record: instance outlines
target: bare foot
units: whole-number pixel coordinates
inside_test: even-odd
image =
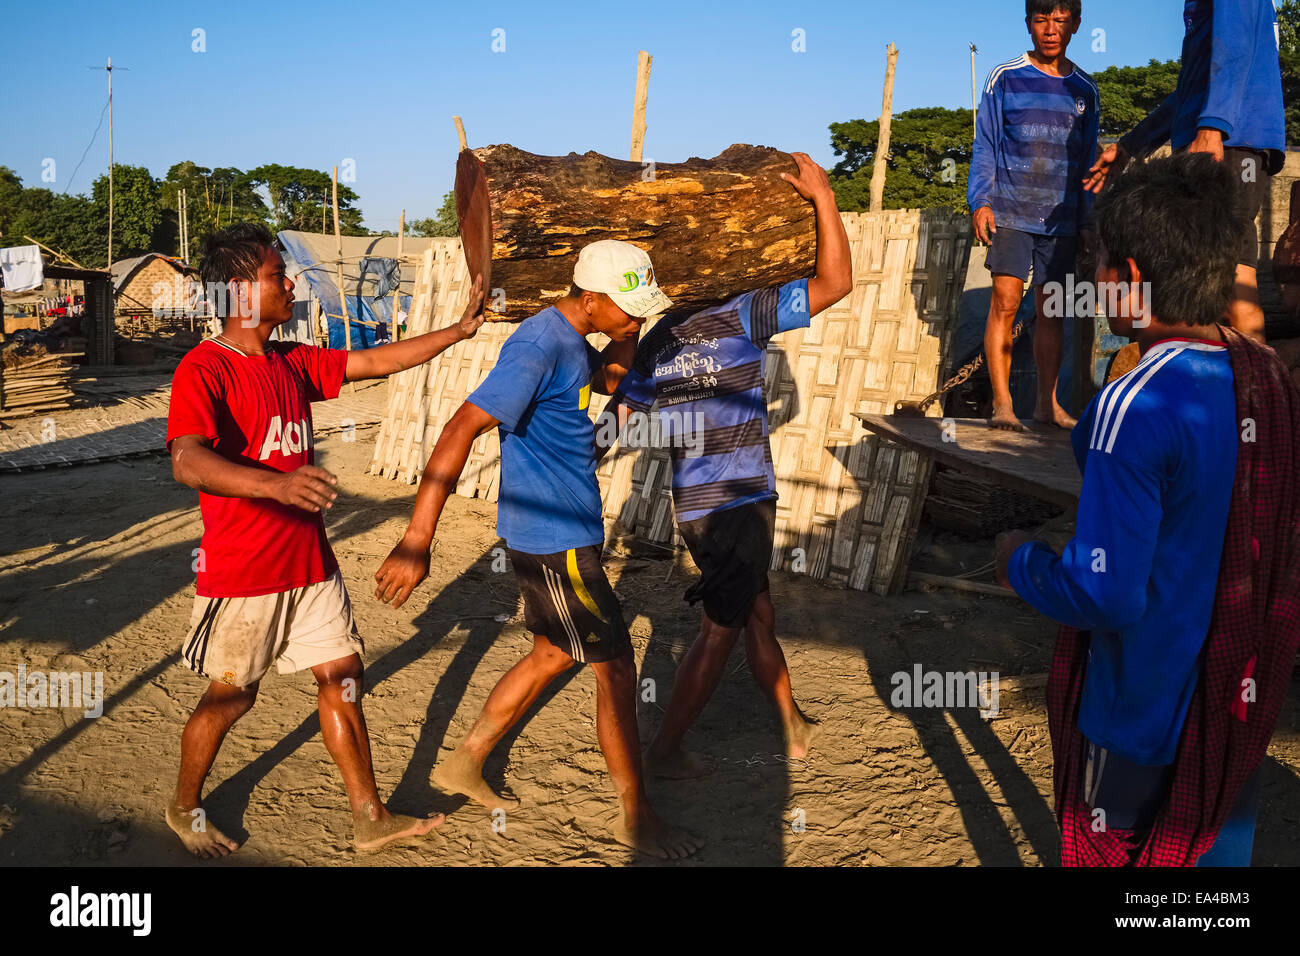
[[[1077,420],[1071,416],[1063,409],[1058,406],[1047,412],[1041,412],[1036,408],[1034,415],[1034,420],[1045,424],[1054,425],[1063,429],[1070,430],[1077,424]]]
[[[394,841],[407,838],[423,836],[445,821],[445,815],[440,812],[425,819],[390,813],[382,806],[377,808],[367,802],[362,809],[362,814],[354,814],[354,847],[361,852],[373,852]]]
[[[463,795],[489,809],[518,807],[519,801],[515,798],[498,794],[491,789],[482,777],[482,764],[458,749],[435,766],[431,776],[432,782],[445,792]]]
[[[206,820],[206,816],[201,807],[187,808],[177,806],[174,800],[166,807],[166,820],[168,825],[181,840],[189,852],[201,858],[212,859],[226,856],[238,849],[239,845]]]
[[[688,779],[707,775],[712,769],[708,760],[699,754],[678,748],[666,754],[659,754],[652,748],[646,751],[642,760],[644,772],[649,776],[671,779]]]
[[[1020,432],[1026,431],[1025,427],[1015,415],[1014,410],[1011,405],[1002,405],[994,404],[993,413],[987,422],[991,428]]]
[[[798,723],[791,727],[786,727],[785,732],[787,752],[787,757],[791,759],[806,759],[813,741],[820,733],[821,728],[819,724],[800,714]]]
[[[612,833],[617,841],[646,855],[661,859],[683,859],[693,854],[703,847],[703,842],[686,831],[668,825],[648,808],[640,811],[635,825],[629,827],[626,814],[620,814],[618,820],[611,825]]]

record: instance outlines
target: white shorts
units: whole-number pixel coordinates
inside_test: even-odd
[[[260,680],[274,663],[280,674],[287,674],[363,652],[342,574],[336,570],[328,580],[307,586],[259,596],[220,598],[196,597],[188,634],[182,644],[182,658],[193,671],[211,680],[239,687],[248,687]]]

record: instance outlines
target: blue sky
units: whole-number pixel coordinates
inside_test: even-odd
[[[457,143],[451,115],[462,114],[471,146],[507,142],[531,152],[557,154],[590,149],[624,158],[629,148],[637,50],[653,54],[644,157],[666,162],[715,155],[736,141],[806,151],[826,167],[834,163],[827,126],[832,122],[880,114],[886,43],[900,47],[893,111],[928,105],[970,106],[969,42],[978,45],[978,77],[1027,48],[1022,0],[823,0],[817,3],[735,2],[579,3],[275,2],[210,5],[48,1],[10,6],[6,20],[6,96],[0,99],[0,163],[14,169],[27,184],[84,193],[107,165],[107,122],[73,180],[73,171],[98,122],[106,97],[105,57],[130,71],[114,73],[115,161],[146,166],[159,178],[179,160],[245,169],[271,162],[326,170],[351,158],[367,226],[394,230],[402,207],[412,219],[433,214],[453,180]],[[1179,56],[1182,4],[1174,0],[1085,0],[1083,28],[1070,47],[1070,57],[1088,71]],[[55,159],[55,183],[41,183],[42,161]],[[504,52],[493,52],[493,30],[504,30]],[[792,50],[794,30],[803,30],[805,53]],[[1104,29],[1104,51],[1094,51],[1093,29]],[[195,29],[202,29],[206,52],[193,51]]]

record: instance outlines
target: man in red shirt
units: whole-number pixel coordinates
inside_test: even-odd
[[[201,790],[226,732],[254,704],[260,680],[274,663],[281,675],[310,668],[316,680],[323,738],[342,774],[353,813],[356,848],[371,851],[399,838],[421,836],[443,821],[442,814],[423,819],[389,813],[377,793],[362,705],[362,649],[345,587],[325,531],[323,515],[336,498],[334,475],[314,465],[311,402],[336,397],[343,381],[382,377],[425,362],[455,343],[474,334],[482,322],[482,282],[477,278],[459,323],[409,340],[355,352],[268,340],[274,328],[292,318],[293,288],[273,236],[263,225],[239,224],[212,234],[205,244],[202,272],[205,290],[217,291],[224,332],[189,351],[174,374],[167,435],[175,479],[199,491],[204,533],[197,560],[197,597],[182,655],[188,667],[212,681],[183,730],[178,788],[166,811],[167,823],[193,854],[219,858],[238,848],[236,843],[209,823],[201,806]]]

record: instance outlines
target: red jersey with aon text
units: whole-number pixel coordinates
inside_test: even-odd
[[[185,356],[173,376],[166,443],[192,433],[212,440],[214,451],[236,464],[287,473],[314,462],[311,402],[337,397],[344,378],[348,352],[292,343],[268,342],[266,356],[246,355],[214,339],[205,340]],[[324,581],[338,568],[325,531],[323,516],[270,499],[231,498],[199,492],[204,531],[197,563],[197,594],[204,597],[245,597],[279,592]]]

